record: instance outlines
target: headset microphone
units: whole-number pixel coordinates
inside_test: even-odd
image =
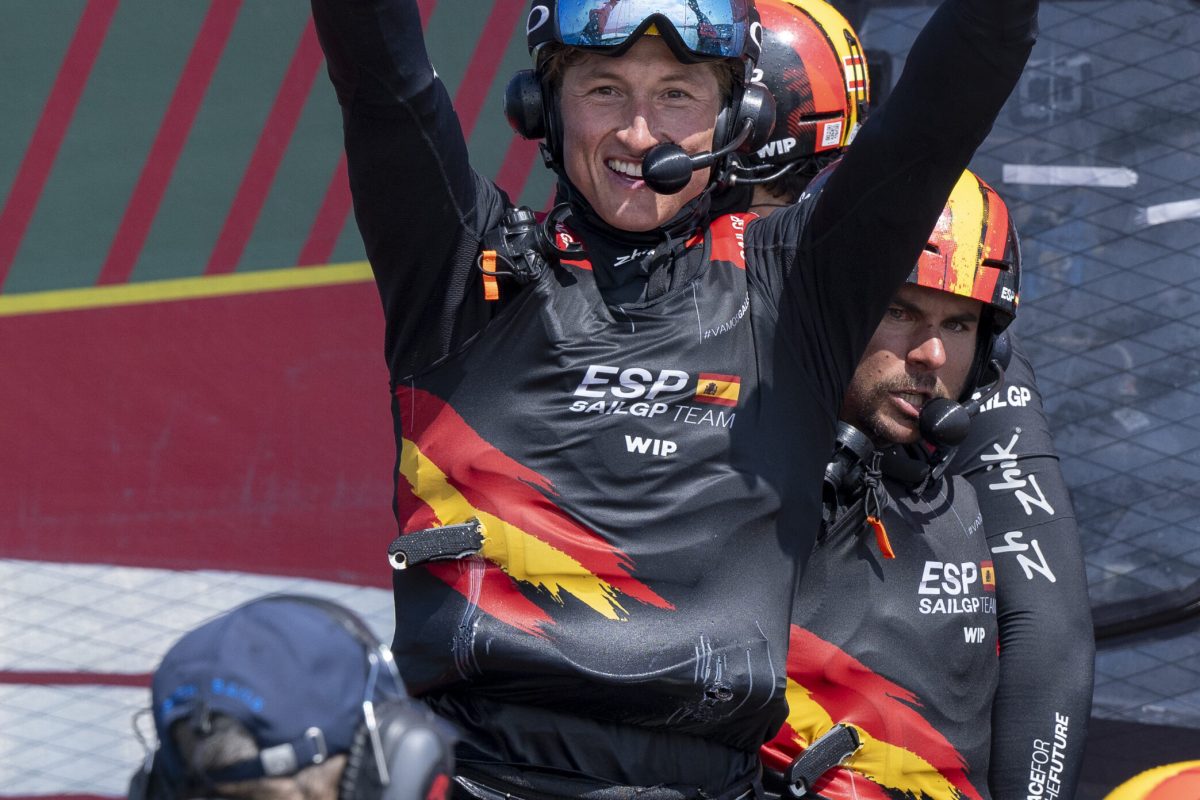
[[[919,415],[919,427],[922,438],[928,443],[941,447],[958,445],[966,438],[970,427],[970,415],[965,406],[947,398],[938,397],[925,403]]]
[[[695,171],[712,166],[718,159],[738,149],[750,136],[754,128],[753,120],[746,120],[741,131],[725,146],[715,151],[689,156],[678,144],[667,142],[651,147],[642,160],[642,177],[647,187],[659,194],[674,194],[686,187]]]
[[[922,438],[927,442],[937,447],[953,447],[961,443],[966,437],[969,431],[972,417],[978,414],[983,405],[1000,390],[1004,381],[1004,370],[999,360],[994,359],[989,362],[990,367],[998,376],[989,384],[981,388],[978,398],[973,399],[962,405],[947,398],[935,398],[924,404],[919,416],[919,428]]]

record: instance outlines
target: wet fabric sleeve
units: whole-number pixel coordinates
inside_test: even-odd
[[[996,572],[1000,655],[1000,679],[993,710],[993,737],[989,783],[996,798],[1033,796],[1032,783],[1047,797],[1073,797],[1080,773],[1093,689],[1094,640],[1082,551],[1076,522],[1031,366],[1014,339],[1014,355],[1002,390],[973,421],[971,433],[951,469],[959,469],[976,488]]]
[[[447,92],[428,59],[415,0],[312,0],[313,17],[343,115],[345,149],[356,220],[379,288],[386,319],[385,353],[393,378],[408,375],[444,355],[483,326],[490,314],[475,267],[481,234],[496,223],[508,200],[494,185],[471,170],[464,136]]]
[[[780,347],[797,342],[814,343],[817,370],[830,375],[825,402],[836,412],[842,391],[892,295],[911,270],[951,190],[1016,85],[1032,47],[1036,30],[1037,0],[946,0],[934,13],[912,46],[901,76],[884,106],[871,114],[836,169],[824,183],[816,182],[798,203],[750,226],[747,237],[753,275],[780,311]]]

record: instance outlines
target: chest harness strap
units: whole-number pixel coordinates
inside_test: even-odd
[[[426,529],[400,535],[388,546],[388,560],[393,569],[397,571],[432,561],[456,560],[478,553],[483,545],[483,527],[478,519],[473,518],[463,523]]]
[[[811,788],[826,772],[840,765],[860,748],[861,742],[857,729],[843,723],[839,723],[814,741],[793,760],[785,775],[790,795],[795,798],[821,798]]]

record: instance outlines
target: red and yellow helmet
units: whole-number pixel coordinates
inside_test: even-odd
[[[1016,231],[1006,204],[988,184],[968,169],[955,186],[907,282],[979,300],[991,310],[991,331],[994,336],[1007,328],[1015,316],[1019,301],[1020,269],[1020,249]]]
[[[867,66],[859,38],[847,20],[826,0],[756,0],[763,27],[763,43],[754,79],[765,84],[775,98],[776,124],[770,141],[753,155],[742,159],[744,165],[751,167],[763,165],[781,166],[824,154],[835,154],[849,144],[864,116],[869,96],[869,82]]]

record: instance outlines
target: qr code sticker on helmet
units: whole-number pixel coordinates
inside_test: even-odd
[[[832,147],[840,145],[843,122],[839,121],[828,123],[823,127],[821,145],[823,147]]]

